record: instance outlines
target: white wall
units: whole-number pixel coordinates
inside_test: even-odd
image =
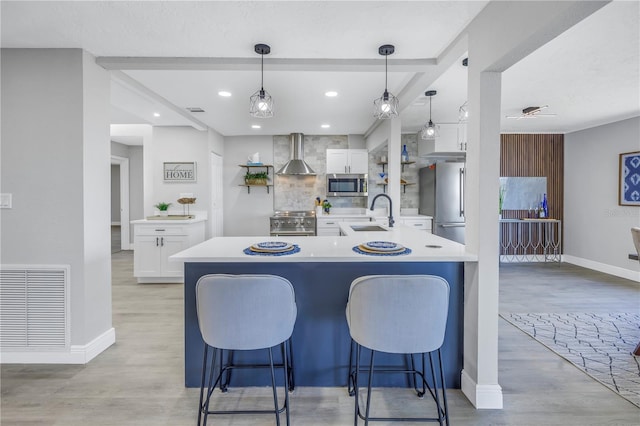
[[[274,209],[274,187],[268,194],[265,188],[251,188],[251,193],[247,194],[247,188],[239,185],[244,183],[245,168],[239,167],[240,164],[246,164],[248,156],[256,152],[260,153],[261,163],[273,165],[274,158],[273,151],[273,136],[235,136],[224,138],[223,179],[224,195],[223,199],[224,223],[224,236],[269,236],[269,218],[272,214]]]
[[[196,199],[196,204],[190,206],[190,211],[208,211],[210,202],[209,187],[209,136],[207,131],[199,131],[189,127],[178,126],[174,127],[152,127],[152,139],[149,146],[145,145],[145,151],[150,150],[149,156],[145,156],[144,168],[149,170],[150,174],[144,173],[152,178],[151,187],[145,184],[145,190],[151,190],[151,204],[143,206],[148,215],[152,215],[154,211],[153,205],[159,202],[173,203],[169,210],[170,214],[182,214],[184,207],[176,202],[181,193],[192,193]],[[163,178],[163,162],[192,162],[197,162],[197,181],[193,183],[164,183]]]
[[[629,229],[634,226],[640,226],[640,207],[618,206],[619,153],[640,151],[640,116],[610,124],[596,127],[565,135],[564,194],[564,248],[565,260],[583,266],[635,280],[640,281],[640,262],[628,259],[628,254],[635,252]]]
[[[13,208],[2,212],[0,223],[2,236],[0,245],[3,264],[71,264],[70,284],[71,300],[71,344],[83,346],[111,330],[111,299],[109,187],[110,164],[109,143],[109,73],[96,65],[94,58],[78,49],[2,49],[1,74],[2,105],[1,192],[13,193]]]

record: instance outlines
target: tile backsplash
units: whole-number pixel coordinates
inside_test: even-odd
[[[304,161],[316,172],[316,176],[283,176],[275,175],[274,180],[274,210],[315,210],[315,198],[320,197],[323,201],[326,197],[326,149],[348,149],[348,139],[347,135],[304,135]],[[274,155],[274,166],[276,172],[290,159],[290,140],[289,135],[278,135],[273,137]],[[329,200],[333,207],[347,207],[362,208],[366,207],[366,197],[330,197]]]
[[[315,197],[326,198],[326,149],[348,149],[348,137],[344,135],[304,135],[304,161],[316,172],[316,176],[274,176],[274,210],[314,210]],[[402,179],[415,185],[407,185],[405,189],[401,187],[401,208],[419,208],[418,170],[429,164],[427,160],[418,158],[417,134],[403,134],[401,139],[402,145],[407,145],[410,159],[414,164],[405,165],[402,174]],[[378,165],[381,155],[386,155],[386,150],[369,154],[369,162],[368,199],[364,197],[328,197],[333,207],[342,208],[366,208],[368,201],[384,190],[379,174],[382,170],[382,166]],[[274,166],[276,172],[290,159],[290,142],[289,135],[278,135],[273,137],[274,157]]]

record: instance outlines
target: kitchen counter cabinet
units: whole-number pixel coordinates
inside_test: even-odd
[[[316,218],[317,222],[317,236],[340,236],[340,230],[339,225],[343,222],[360,222],[368,219],[362,216],[333,216],[328,215],[324,216],[319,216]]]
[[[204,241],[204,220],[192,219],[190,220],[139,220],[130,222],[134,225],[134,275],[139,283],[178,282],[183,282],[183,265],[168,261],[170,256],[201,242]]]

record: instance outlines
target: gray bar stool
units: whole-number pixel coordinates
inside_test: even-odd
[[[282,277],[270,275],[240,275],[210,274],[200,278],[196,285],[196,297],[198,324],[205,344],[204,351],[198,418],[198,425],[207,423],[207,417],[211,414],[276,414],[276,424],[280,425],[280,413],[286,412],[286,424],[290,425],[289,406],[289,384],[293,374],[290,361],[290,341],[297,315],[294,289],[290,282]],[[230,368],[270,368],[274,405],[274,410],[245,410],[223,411],[210,410],[209,406],[213,391],[222,381],[226,371],[225,389],[230,379]],[[222,351],[268,349],[269,364],[233,365],[224,362]],[[283,406],[279,408],[274,368],[282,368],[284,374],[285,400]],[[273,364],[273,349],[280,345],[283,364]],[[208,359],[208,350],[211,346],[213,352],[209,368],[209,376],[206,394],[205,388]],[[214,377],[217,363],[219,365],[218,374]]]
[[[380,275],[359,277],[351,283],[346,311],[346,316],[352,341],[351,353],[355,345],[355,369],[352,362],[353,356],[350,352],[348,380],[350,393],[355,395],[354,425],[358,425],[358,419],[362,418],[367,426],[369,421],[433,421],[449,425],[445,380],[440,349],[444,340],[448,311],[450,289],[447,281],[440,277],[429,275]],[[371,389],[374,371],[387,373],[391,372],[408,374],[413,377],[417,394],[421,398],[428,390],[436,404],[437,417],[408,418],[404,417],[370,417]],[[406,369],[396,368],[374,368],[374,356],[376,352],[410,355],[411,367]],[[363,416],[359,401],[359,377],[361,372],[368,372],[368,380],[366,405]],[[368,348],[371,352],[368,368],[360,366],[361,347]],[[425,354],[428,354],[433,388],[428,382],[425,376]],[[438,376],[434,370],[433,352],[437,353],[442,399],[438,388]],[[414,354],[421,354],[422,362],[422,370],[416,369],[415,365]],[[420,378],[422,390],[418,389],[418,377]]]

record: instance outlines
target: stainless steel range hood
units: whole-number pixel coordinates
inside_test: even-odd
[[[291,159],[276,173],[279,175],[307,175],[312,176],[317,174],[303,161],[304,153],[304,134],[300,133],[292,133],[290,136],[290,151]]]

